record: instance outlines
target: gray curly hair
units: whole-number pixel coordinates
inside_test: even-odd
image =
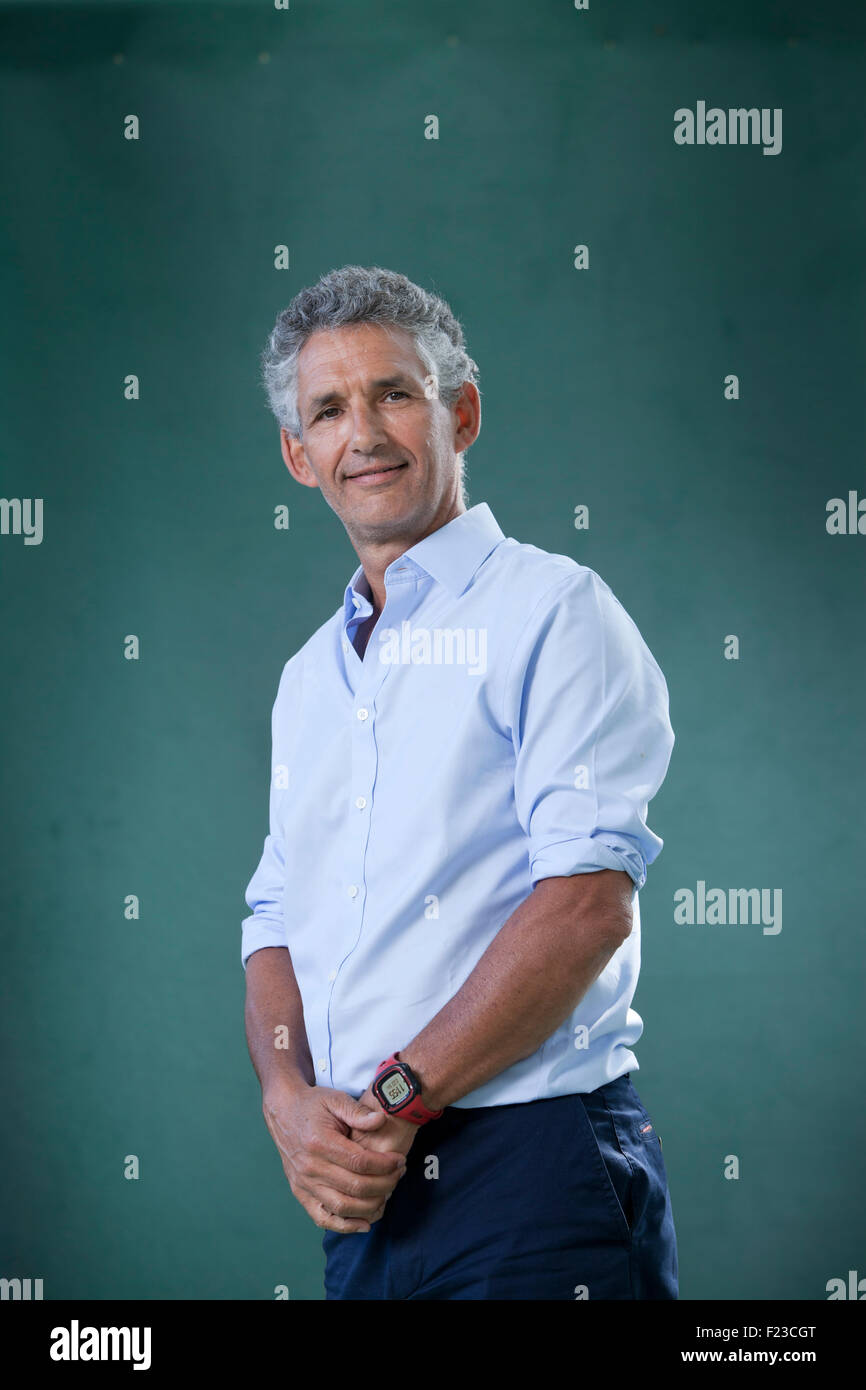
[[[303,438],[298,408],[298,353],[316,330],[332,330],[350,324],[366,322],[401,327],[411,334],[419,357],[430,375],[437,379],[439,399],[449,408],[459,396],[464,380],[478,385],[478,366],[466,352],[463,329],[444,300],[418,286],[402,274],[379,267],[348,265],[325,274],[315,285],[303,289],[279,315],[261,357],[261,375],[269,406],[280,426],[297,439]],[[460,491],[465,506],[465,465],[468,449],[460,457]]]

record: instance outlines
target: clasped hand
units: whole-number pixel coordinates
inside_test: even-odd
[[[277,1082],[263,1097],[263,1116],[281,1157],[283,1168],[293,1194],[319,1228],[344,1233],[369,1232],[373,1223],[382,1217],[387,1201],[406,1169],[406,1158],[419,1128],[415,1123],[387,1115],[369,1088],[357,1101],[343,1091],[317,1086],[289,1087]]]

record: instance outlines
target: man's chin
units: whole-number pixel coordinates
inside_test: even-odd
[[[350,535],[366,542],[384,541],[410,534],[419,526],[418,505],[406,505],[405,500],[400,506],[389,505],[383,496],[380,507],[373,505],[347,507],[341,518]]]

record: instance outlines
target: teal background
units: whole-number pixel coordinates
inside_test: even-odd
[[[469,458],[469,504],[486,499],[506,533],[596,568],[634,618],[667,677],[677,747],[648,820],[666,844],[641,894],[644,963],[635,1005],[645,1021],[636,1086],[662,1134],[678,1233],[682,1299],[826,1299],[826,1280],[866,1266],[858,1041],[863,993],[864,537],[826,534],[826,501],[866,487],[864,468],[864,13],[858,5],[688,4],[436,3],[295,0],[287,13],[257,4],[2,5],[2,496],[44,498],[43,544],[0,535],[3,628],[2,1109],[0,1276],[43,1277],[46,1298],[269,1299],[285,1284],[293,1300],[323,1297],[320,1235],[293,1199],[265,1125],[243,1034],[239,921],[267,827],[270,712],[283,663],[336,608],[357,557],[320,495],[291,483],[257,377],[258,354],[277,313],[300,288],[342,263],[383,264],[443,294],[461,320],[481,376],[483,431]],[[783,149],[676,146],[672,112],[697,103],[783,108]],[[783,928],[676,926],[673,893],[702,879],[710,886],[783,888]],[[140,375],[141,400],[123,400],[125,374]],[[141,660],[122,659],[126,634],[140,636]],[[126,894],[140,895],[141,921],[124,920]],[[127,113],[141,117],[141,139],[122,138]],[[288,244],[292,268],[274,270],[273,247]],[[575,244],[590,245],[590,269],[573,269]],[[726,634],[740,636],[740,660],[722,658]],[[140,1181],[123,1179],[125,1155],[139,1155]],[[725,1155],[739,1155],[740,1180],[724,1180]],[[590,506],[590,531],[572,526],[579,502]],[[423,139],[427,114],[440,116],[440,140]],[[722,396],[729,372],[740,375],[740,400]],[[273,529],[277,505],[290,506],[290,530]]]

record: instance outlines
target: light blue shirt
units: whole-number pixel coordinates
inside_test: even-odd
[[[572,559],[505,537],[486,502],[477,504],[407,550],[385,572],[386,601],[361,660],[352,642],[359,624],[374,611],[362,566],[346,587],[342,606],[284,666],[273,710],[269,833],[245,898],[252,913],[242,923],[242,962],[261,947],[288,946],[303,1002],[306,1031],[317,1083],[360,1096],[381,1060],[408,1044],[460,988],[503,924],[540,879],[613,868],[632,876],[633,930],[574,1010],[538,1050],[454,1102],[458,1107],[489,1106],[592,1090],[639,1065],[631,1049],[644,1025],[631,1006],[640,966],[639,889],[664,842],[646,826],[647,807],[666,775],[674,741],[665,678],[633,621],[598,573]]]

